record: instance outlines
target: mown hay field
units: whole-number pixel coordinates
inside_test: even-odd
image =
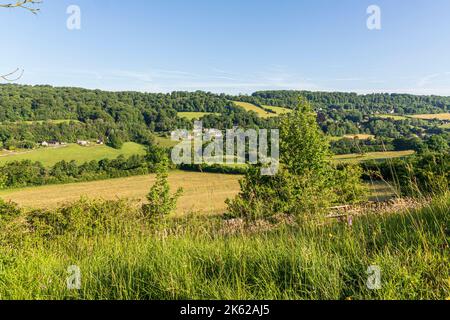
[[[410,116],[413,118],[425,120],[445,120],[450,121],[450,113],[444,113],[440,114],[423,114]]]
[[[63,203],[75,201],[83,197],[111,200],[119,198],[128,198],[139,203],[143,202],[151,186],[155,181],[155,175],[149,175],[81,183],[26,188],[22,189],[0,191],[0,198],[18,203],[21,207],[32,208],[53,208]],[[170,173],[169,181],[173,191],[181,187],[184,191],[182,196],[179,200],[176,214],[190,213],[192,212],[206,214],[221,213],[226,209],[225,200],[234,197],[239,191],[239,176],[230,175],[174,171]]]
[[[204,116],[213,114],[215,113],[203,112],[178,112],[177,115],[181,118],[185,118],[192,121],[193,120],[198,120],[204,117]]]
[[[338,155],[334,157],[335,161],[344,162],[358,162],[372,160],[381,160],[386,159],[401,158],[410,156],[414,154],[415,152],[411,150],[405,151],[396,151],[376,152],[372,152],[364,154],[352,154]]]
[[[253,104],[245,102],[233,101],[234,104],[245,109],[248,112],[253,112],[257,113],[259,117],[264,118],[278,117],[279,116],[286,113],[291,112],[291,110],[285,108],[270,106],[265,106],[263,107],[267,109],[273,111],[273,113],[269,112],[268,112],[262,108]]]
[[[64,203],[76,201],[83,197],[94,199],[99,198],[107,200],[112,200],[120,198],[127,198],[134,201],[138,204],[143,203],[151,186],[155,181],[155,175],[148,175],[89,182],[46,186],[7,190],[0,191],[0,198],[18,203],[23,208],[55,208]],[[225,203],[226,199],[235,197],[239,191],[239,175],[234,175],[173,171],[169,177],[169,182],[173,191],[181,187],[184,191],[182,196],[179,200],[175,216],[192,213],[209,215],[214,214],[221,214],[225,212],[227,207]],[[383,201],[392,197],[394,192],[392,188],[384,183],[379,182],[369,185],[373,201]]]

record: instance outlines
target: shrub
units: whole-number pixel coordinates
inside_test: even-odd
[[[280,167],[278,173],[274,176],[262,176],[258,167],[249,169],[241,183],[241,192],[235,199],[226,201],[231,215],[253,219],[270,216],[276,214],[318,214],[338,200],[350,200],[354,202],[361,195],[359,183],[361,171],[354,168],[348,168],[338,173],[331,163],[331,154],[329,150],[329,143],[318,125],[310,104],[302,100],[297,110],[290,114],[282,117],[280,121]],[[346,191],[342,188],[351,188]]]
[[[446,193],[449,189],[450,183],[450,154],[445,154],[427,153],[410,159],[403,162],[403,166],[399,169],[398,180],[399,187],[402,193],[402,194],[410,196],[438,195]]]
[[[335,185],[334,190],[337,197],[336,202],[342,204],[352,204],[360,202],[367,199],[368,190],[361,182],[361,177],[363,174],[363,170],[360,165],[352,164],[348,164],[337,168],[337,170],[334,170],[335,175],[334,179]]]
[[[47,239],[53,239],[57,237],[70,235],[83,237],[104,234],[126,234],[132,231],[136,232],[140,217],[139,213],[129,205],[127,201],[123,200],[115,201],[92,200],[80,199],[82,200],[51,210],[34,210],[25,216],[30,232],[40,237]]]
[[[17,204],[10,202],[6,202],[2,199],[0,199],[0,227],[7,223],[21,214],[21,210],[17,205]]]
[[[180,197],[183,191],[180,187],[174,195],[171,195],[170,190],[170,186],[168,180],[168,161],[166,158],[163,162],[158,165],[156,170],[157,172],[156,180],[155,184],[151,188],[149,193],[147,196],[148,203],[143,205],[142,209],[145,216],[152,218],[165,216],[169,214],[174,210],[175,210],[178,198]]]

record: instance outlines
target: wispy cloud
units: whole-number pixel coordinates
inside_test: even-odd
[[[80,86],[88,88],[118,91],[128,90],[154,92],[188,91],[201,90],[219,93],[223,92],[232,94],[245,93],[245,94],[260,90],[291,90],[332,91],[349,91],[363,94],[368,93],[386,92],[391,93],[405,93],[425,95],[433,94],[438,95],[450,95],[450,72],[432,73],[419,77],[404,77],[380,79],[376,77],[361,77],[353,75],[345,75],[326,78],[316,78],[289,71],[287,67],[277,65],[269,66],[263,70],[254,72],[227,70],[223,68],[213,68],[196,73],[186,70],[164,69],[150,69],[141,71],[131,70],[95,70],[83,69],[49,70],[38,69],[28,70],[22,81],[31,84],[46,84],[69,86]]]

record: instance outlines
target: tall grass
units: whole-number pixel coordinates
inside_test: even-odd
[[[269,229],[245,228],[229,232],[220,218],[185,218],[181,220],[170,219],[155,225],[144,220],[139,212],[125,202],[91,202],[83,201],[49,212],[23,213],[5,223],[0,222],[0,299],[447,299],[450,295],[450,198],[447,194],[421,210],[381,216],[368,216],[357,218],[352,227],[338,223],[320,224],[316,222],[278,225]],[[67,269],[71,264],[79,266],[82,273],[82,290],[68,290],[66,285]],[[368,266],[380,266],[382,273],[382,289],[370,291],[366,286]]]

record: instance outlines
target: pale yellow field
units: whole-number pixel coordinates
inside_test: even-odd
[[[413,118],[425,120],[445,120],[450,121],[450,113],[443,113],[441,114],[428,114],[414,115],[410,116]]]
[[[391,114],[382,114],[380,115],[376,115],[377,118],[384,119],[391,119],[396,121],[407,120],[408,118],[408,116],[397,115]]]
[[[151,186],[155,181],[155,175],[133,177],[72,184],[35,187],[14,190],[0,191],[0,198],[18,203],[23,208],[54,208],[62,204],[76,201],[83,197],[94,199],[102,199],[111,200],[121,198],[126,198],[136,202],[136,206],[143,203]],[[191,213],[204,214],[223,214],[226,210],[225,199],[234,198],[239,192],[239,180],[242,176],[175,171],[170,174],[169,180],[173,192],[180,187],[184,188],[183,196],[179,199],[177,209],[174,214],[178,216]],[[389,199],[393,194],[392,188],[383,183],[376,183],[369,186],[372,192],[371,200],[376,201]]]
[[[5,200],[16,202],[22,207],[31,209],[54,208],[62,204],[76,201],[83,197],[94,199],[114,200],[120,198],[125,198],[135,201],[137,205],[143,203],[151,185],[156,181],[154,175],[71,184],[36,187],[14,190],[0,191],[0,197]],[[239,192],[239,180],[242,176],[191,172],[173,171],[170,175],[169,180],[173,192],[181,186],[184,190],[183,195],[178,201],[178,206],[174,215],[178,216],[191,213],[204,214],[223,214],[226,210],[225,200],[235,197]],[[376,201],[388,199],[393,196],[392,188],[383,183],[376,183],[369,186],[372,192],[371,200]]]
[[[251,111],[255,112],[262,118],[267,118],[276,117],[280,115],[281,114],[275,113],[271,113],[267,112],[261,108],[255,105],[250,103],[234,101],[233,103],[240,107],[244,108],[245,110],[249,112]],[[278,112],[274,109],[271,109],[276,112]],[[272,107],[275,108],[277,107]]]
[[[185,118],[192,121],[193,120],[198,120],[202,118],[207,115],[213,114],[215,113],[201,112],[178,112],[178,116],[182,118]]]
[[[286,113],[291,113],[293,110],[281,107],[273,106],[271,106],[263,105],[264,108],[267,109],[274,111],[277,115],[288,114]]]
[[[411,151],[395,151],[379,152],[375,152],[367,153],[363,155],[359,154],[354,154],[338,155],[334,157],[334,161],[345,162],[358,162],[370,160],[378,160],[387,159],[400,158],[410,156],[416,152],[409,150]]]
[[[116,179],[72,184],[35,187],[16,190],[0,191],[0,197],[5,200],[13,201],[26,208],[51,208],[56,207],[60,204],[75,201],[83,197],[108,199],[125,198],[135,200],[139,203],[145,201],[145,197],[155,180],[154,175]],[[183,214],[192,212],[206,214],[223,213],[226,208],[225,202],[226,198],[233,198],[239,191],[239,176],[233,175],[181,172],[171,172],[169,179],[173,192],[181,186],[184,190],[183,196],[179,199],[176,214]]]
[[[343,137],[349,139],[362,140],[371,140],[375,139],[375,137],[374,135],[366,134],[358,134],[354,135],[346,135]]]

